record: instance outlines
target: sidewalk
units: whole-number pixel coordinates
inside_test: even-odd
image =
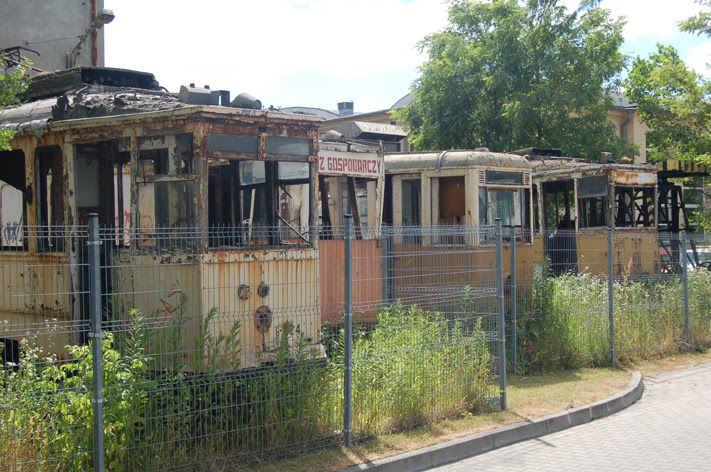
[[[604,400],[588,405],[557,414],[523,422],[414,451],[365,464],[357,465],[344,470],[346,472],[367,471],[380,472],[421,471],[487,452],[522,441],[536,438],[557,432],[617,413],[633,404],[641,398],[644,388],[640,372],[636,372],[632,375],[629,388]]]

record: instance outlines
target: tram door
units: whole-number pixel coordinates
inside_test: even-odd
[[[99,247],[101,270],[102,320],[107,322],[111,315],[111,303],[108,294],[112,293],[112,288],[110,268],[111,253],[114,249],[114,245],[106,236],[106,230],[114,230],[119,227],[124,227],[116,221],[123,223],[123,218],[117,217],[119,213],[116,207],[116,188],[123,188],[123,162],[115,142],[101,142],[103,143],[77,145],[75,152],[76,159],[74,165],[76,189],[77,224],[83,229],[78,234],[84,234],[84,228],[88,227],[90,214],[97,214],[102,243]],[[90,318],[89,289],[89,247],[83,237],[77,244],[78,267],[80,271],[81,307],[81,318],[85,333],[88,328],[88,322]],[[128,158],[127,152],[123,157]],[[117,186],[117,179],[121,180]],[[117,199],[122,202],[123,198]]]

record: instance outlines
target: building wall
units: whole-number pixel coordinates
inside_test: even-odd
[[[96,6],[96,12],[104,8],[104,0],[2,0],[0,4],[0,16],[2,23],[0,30],[0,47],[4,48],[22,46],[39,52],[40,56],[26,51],[22,54],[31,60],[34,67],[49,71],[65,69],[67,56],[79,41],[79,37],[90,27],[92,20],[92,1]],[[92,47],[91,34],[84,42],[76,61],[76,66],[91,65]],[[97,65],[104,66],[104,40],[103,27],[97,31]]]
[[[626,126],[627,140],[638,146],[639,150],[639,155],[635,157],[635,164],[643,164],[647,163],[646,150],[646,133],[650,130],[641,120],[635,109],[632,109],[632,119]],[[350,121],[358,121],[374,123],[392,124],[393,120],[389,113],[389,109],[373,112],[353,115],[325,121],[319,128],[319,133],[322,134],[330,130],[337,130],[342,123]],[[615,126],[617,136],[621,136],[622,130],[622,125],[628,118],[628,109],[614,108],[609,111],[608,116]],[[409,149],[409,142],[407,139],[403,141],[403,150]],[[613,156],[617,159],[623,156]],[[403,126],[401,122],[396,124]]]
[[[646,133],[650,130],[641,120],[635,109],[630,110],[614,108],[610,111],[608,116],[615,126],[617,136],[622,136],[622,126],[629,118],[628,110],[632,113],[631,119],[626,125],[626,130],[627,140],[632,143],[637,145],[639,149],[639,155],[635,157],[635,164],[644,164],[647,162],[646,151]]]
[[[352,115],[324,121],[319,128],[319,134],[323,134],[331,130],[338,131],[340,125],[346,122],[357,121],[381,124],[397,124],[402,127],[402,123],[396,123],[389,114],[389,109],[372,112]],[[409,139],[406,138],[400,141],[400,149],[404,152],[410,151]]]

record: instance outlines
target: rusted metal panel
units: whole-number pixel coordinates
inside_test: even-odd
[[[291,351],[295,349],[294,343],[302,336],[305,348],[315,357],[323,356],[320,340],[320,328],[318,268],[318,251],[309,249],[252,252],[244,251],[215,251],[205,255],[200,266],[202,284],[201,289],[202,298],[201,303],[203,314],[215,308],[218,313],[208,327],[217,336],[228,329],[236,321],[240,322],[241,368],[258,366],[266,362],[274,361],[280,337],[291,323],[294,333],[289,339]],[[272,320],[266,332],[260,332],[258,311],[261,307],[268,307]],[[250,296],[240,297],[241,286],[246,286],[242,293],[248,292]]]
[[[613,237],[613,249],[614,271],[616,276],[634,276],[658,274],[660,269],[660,260],[658,236],[656,230],[652,228],[630,228],[623,230],[615,230]],[[608,271],[607,230],[602,229],[580,231],[576,238],[579,265],[578,270],[589,274],[606,276]]]
[[[377,321],[377,309],[382,299],[382,261],[379,255],[382,251],[379,240],[353,240],[353,284],[352,288],[353,306],[356,321],[370,323]],[[324,324],[338,325],[343,323],[344,289],[344,252],[345,248],[343,240],[325,240],[320,242],[320,258],[319,262],[321,306],[321,319]]]
[[[650,172],[641,172],[621,170],[616,170],[612,175],[613,181],[616,185],[633,186],[656,186],[657,182],[657,177],[656,173]]]
[[[442,304],[449,304],[451,308],[461,309],[461,303],[465,302],[464,294],[468,291],[475,297],[493,297],[496,271],[495,251],[493,246],[481,246],[474,248],[452,247],[445,251],[442,247],[427,246],[419,244],[394,244],[394,254],[398,254],[393,261],[392,277],[394,290],[394,298],[416,304],[421,307],[436,310],[442,309]],[[535,253],[531,243],[517,244],[517,277],[521,280],[531,280]],[[510,246],[504,246],[504,278],[511,273]]]

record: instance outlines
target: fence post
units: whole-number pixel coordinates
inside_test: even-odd
[[[380,239],[381,243],[382,259],[382,297],[384,302],[390,302],[390,263],[389,258],[391,253],[390,244],[389,245],[390,239],[387,235],[387,227],[384,222],[381,227]]]
[[[685,230],[681,230],[681,248],[680,252],[682,256],[682,267],[684,306],[684,331],[686,343],[688,348],[691,348],[690,329],[689,293],[688,284],[688,266],[687,245],[687,234]]]
[[[89,247],[89,269],[90,313],[90,331],[89,335],[92,340],[93,382],[93,396],[92,400],[93,408],[93,458],[95,472],[103,472],[105,467],[103,404],[104,403],[103,388],[102,343],[101,314],[100,253],[99,247],[101,243],[99,236],[98,214],[90,214],[89,219],[89,239],[87,243]]]
[[[614,316],[614,265],[613,242],[613,229],[609,227],[607,231],[608,239],[607,243],[608,251],[608,310],[610,330],[611,365],[614,369],[616,365],[615,356],[615,339]]]
[[[512,225],[511,230],[511,282],[510,286],[511,300],[512,354],[512,365],[514,374],[517,373],[517,266],[516,229]]]
[[[505,315],[504,292],[503,261],[503,239],[502,222],[501,218],[495,218],[496,240],[496,279],[497,285],[496,289],[497,295],[498,327],[498,336],[499,340],[498,347],[499,366],[500,388],[500,403],[501,411],[507,410],[507,402],[506,355]]]
[[[352,447],[352,313],[352,258],[353,218],[351,214],[345,214],[345,236],[344,241],[345,245],[344,258],[345,276],[344,281],[344,327],[345,335],[344,358],[344,437],[346,447]]]

